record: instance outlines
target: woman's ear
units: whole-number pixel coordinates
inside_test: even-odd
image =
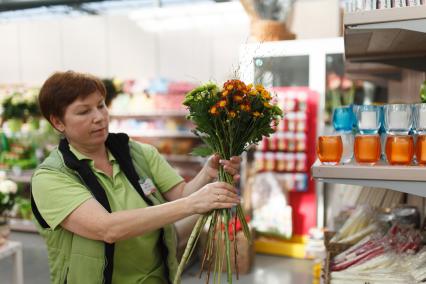
[[[65,129],[65,126],[61,119],[53,115],[50,116],[50,121],[55,129],[60,132],[63,133]]]

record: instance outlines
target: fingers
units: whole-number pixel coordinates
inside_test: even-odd
[[[237,156],[234,156],[229,159],[231,160],[220,160],[219,163],[223,165],[224,170],[233,176],[237,175],[239,173],[241,161],[241,158]]]
[[[233,186],[227,183],[223,182],[216,182],[211,185],[215,188],[226,190],[232,192],[236,194],[238,194],[238,193],[237,189]],[[217,193],[221,193],[220,190],[219,192],[215,192]]]
[[[219,167],[219,163],[220,157],[218,154],[215,154],[211,156],[209,160],[210,164],[211,165],[216,168]]]

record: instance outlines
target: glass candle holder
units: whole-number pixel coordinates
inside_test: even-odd
[[[382,122],[381,121],[381,107],[372,105],[357,105],[353,107],[356,118],[356,124],[360,133],[363,134],[377,134]]]
[[[352,133],[350,132],[343,132],[339,134],[341,135],[343,150],[341,159],[341,163],[344,163],[342,164],[348,163],[352,160],[353,156],[354,142],[354,137]]]
[[[411,129],[412,123],[412,109],[411,105],[407,104],[388,104],[383,107],[384,111],[384,124],[386,133],[393,135],[407,135]]]
[[[333,118],[332,116],[333,126],[335,130],[335,131],[342,132],[347,132],[352,131],[352,128],[354,119],[353,110],[351,106],[343,106],[341,107],[336,107],[333,111]]]
[[[426,165],[426,135],[418,135],[417,138],[415,150],[417,163],[424,166]]]
[[[412,105],[413,109],[413,128],[416,134],[426,134],[426,103],[418,103],[420,104],[416,104]]]
[[[319,136],[318,138],[317,145],[316,149],[319,160],[324,164],[335,165],[339,163],[341,159],[343,150],[342,139],[340,135],[331,135],[329,136]]]
[[[389,164],[394,165],[409,165],[412,163],[414,152],[414,143],[413,136],[409,135],[389,135],[386,139],[386,157]]]
[[[380,137],[378,134],[368,135],[359,134],[355,136],[354,145],[354,156],[357,163],[364,164],[374,165],[379,161],[381,153],[381,146]]]

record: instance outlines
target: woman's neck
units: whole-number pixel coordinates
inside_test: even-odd
[[[93,160],[97,160],[107,158],[107,153],[105,144],[99,145],[89,146],[81,145],[70,142],[70,143],[73,147],[74,148],[82,154]]]

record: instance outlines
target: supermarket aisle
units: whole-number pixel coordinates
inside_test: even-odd
[[[247,284],[312,284],[312,263],[309,261],[291,259],[266,255],[256,255],[255,267],[250,274],[241,276],[239,281],[234,283]],[[22,242],[24,249],[23,253],[24,259],[24,284],[45,284],[49,283],[49,277],[47,261],[47,252],[42,238],[36,234],[12,233],[11,239]],[[11,258],[0,260],[0,284],[10,284],[12,280],[11,276],[12,264]],[[185,272],[182,283],[185,284],[205,283],[205,280],[198,279],[199,264],[195,264],[189,270]],[[226,281],[221,282],[226,284]]]

